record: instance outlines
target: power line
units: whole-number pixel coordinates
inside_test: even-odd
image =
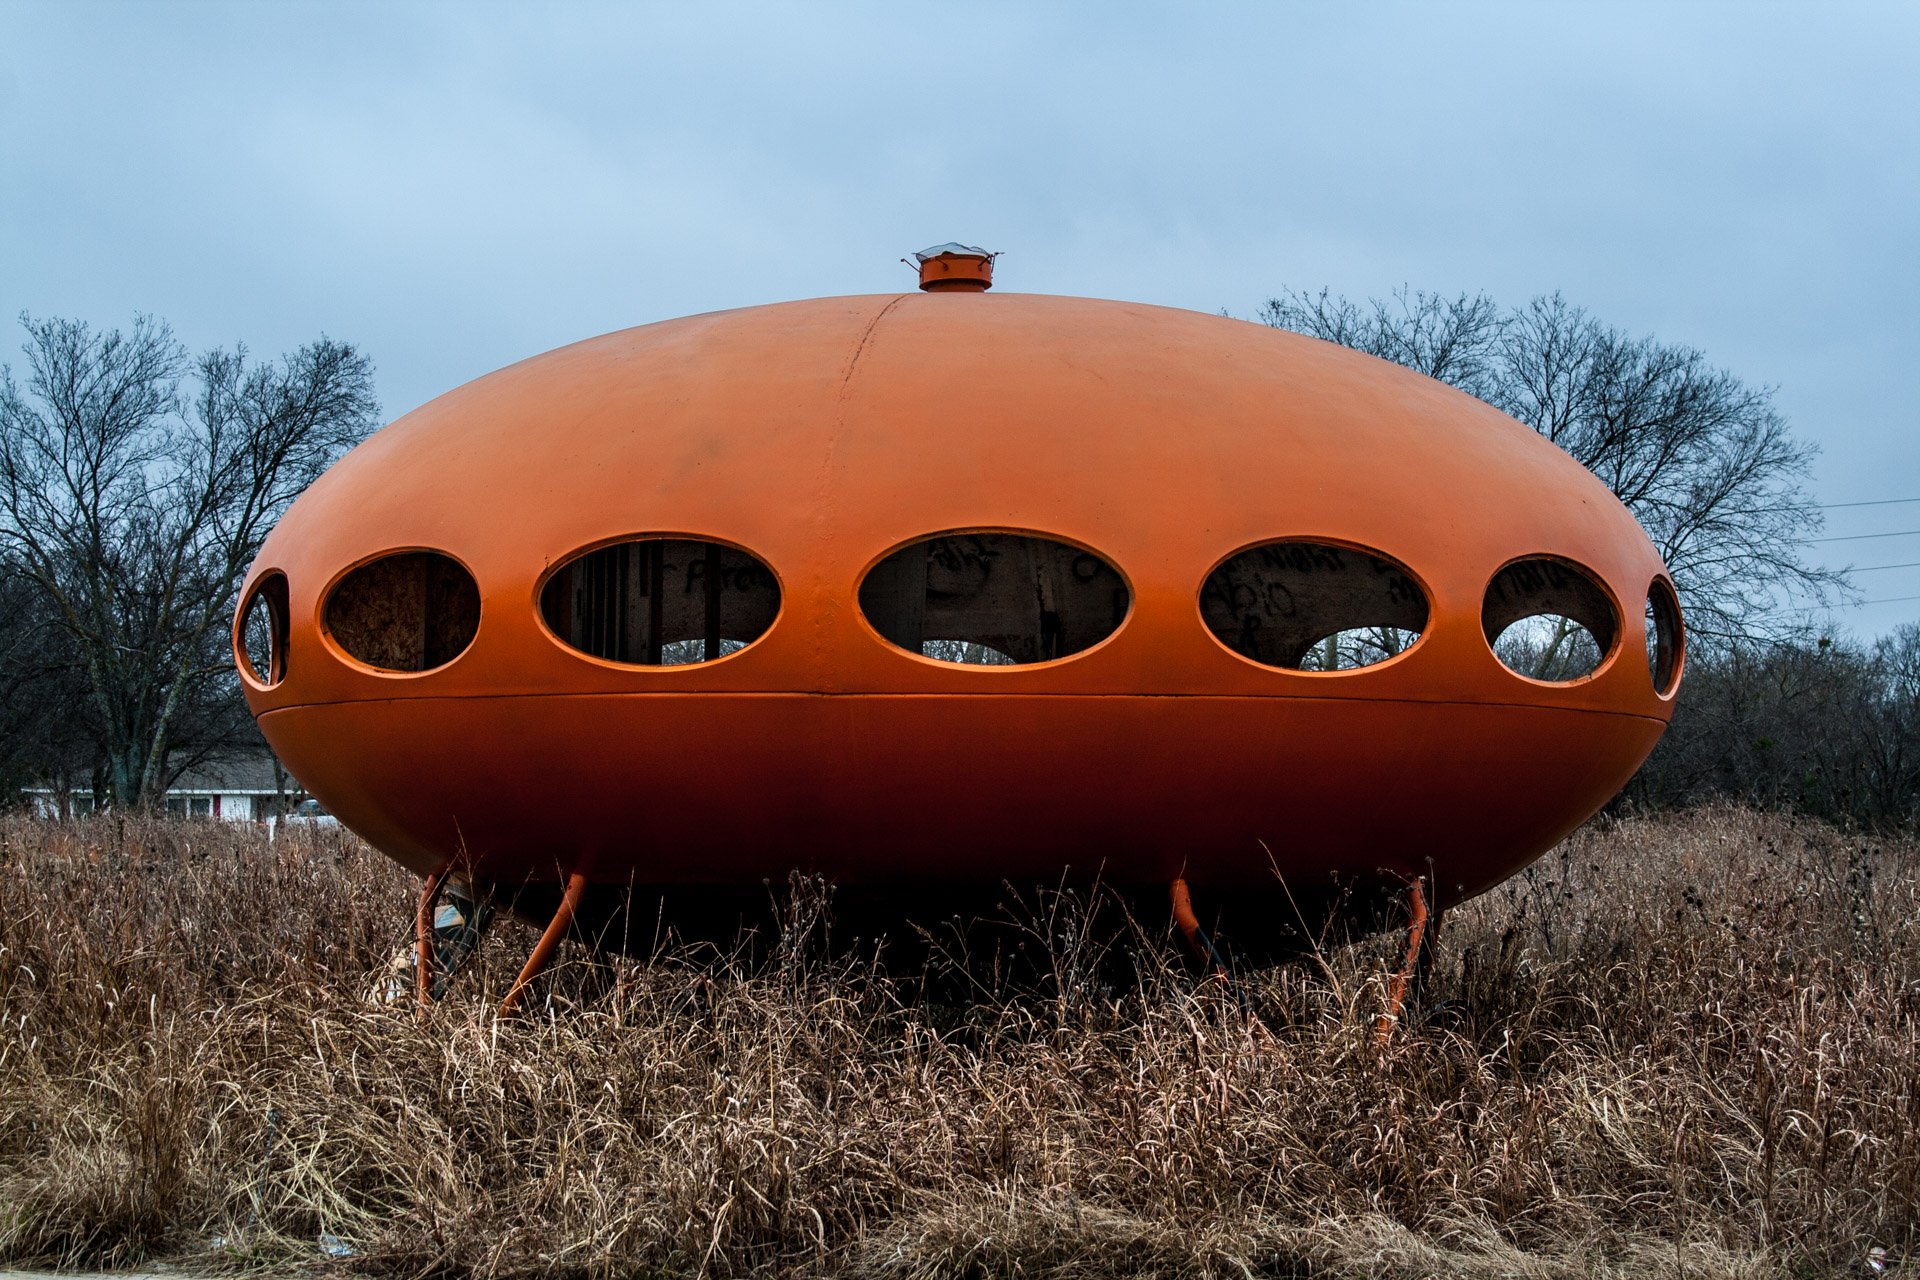
[[[1821,504],[1815,504],[1822,510],[1867,506],[1896,505],[1920,503],[1920,498],[1883,500]]]
[[[1861,601],[1850,607],[1862,607],[1866,606],[1920,600],[1920,595],[1915,596],[1900,597]]]
[[[1844,572],[1865,572],[1920,567],[1920,561],[1886,565],[1858,567],[1847,570]]]
[[[1842,541],[1862,540],[1920,535],[1920,529],[1905,531],[1820,538],[1808,540],[1813,543],[1826,543]]]

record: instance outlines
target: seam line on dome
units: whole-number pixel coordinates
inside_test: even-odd
[[[260,712],[262,716],[290,710],[381,703],[420,702],[473,702],[516,699],[524,700],[562,698],[642,698],[679,696],[820,699],[869,698],[879,699],[954,698],[1076,698],[1122,700],[1170,700],[1199,699],[1252,702],[1375,703],[1383,705],[1513,709],[1586,714],[1637,719],[1664,726],[1669,721],[1635,712],[1586,707],[1547,706],[1536,703],[1426,699],[1244,694],[1177,693],[1169,694],[1059,693],[955,693],[939,692],[898,693],[726,690],[603,690],[599,691],[473,694],[432,694],[404,697],[349,698],[324,702],[292,703]]]
[[[887,314],[910,295],[906,294],[898,294],[876,313],[861,334],[842,380],[838,397],[842,402],[846,399],[852,378],[875,330]]]

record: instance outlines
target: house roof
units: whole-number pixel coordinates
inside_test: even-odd
[[[241,792],[272,793],[280,788],[290,794],[300,791],[299,783],[287,775],[280,787],[276,788],[273,756],[263,753],[259,755],[236,756],[212,759],[182,772],[168,788],[168,792]]]

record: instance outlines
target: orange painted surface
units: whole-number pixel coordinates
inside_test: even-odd
[[[799,867],[843,881],[984,883],[1102,866],[1107,880],[1163,886],[1181,872],[1198,897],[1350,873],[1434,874],[1439,907],[1504,879],[1606,803],[1647,755],[1671,713],[1647,673],[1642,605],[1662,563],[1633,518],[1596,478],[1532,432],[1462,393],[1377,359],[1254,324],[1160,307],[1050,296],[936,292],[805,301],[688,318],[610,334],[524,361],[450,392],[379,432],[312,486],[272,534],[250,574],[285,573],[290,615],[286,679],[268,690],[246,676],[248,699],[270,741],[303,784],[341,820],[423,875],[463,848],[486,878],[557,881],[578,870],[598,884],[759,884]],[[1107,641],[1056,662],[1013,668],[946,665],[888,646],[861,617],[855,595],[865,570],[899,546],[950,530],[1027,531],[1097,551],[1131,583],[1132,613]],[[780,617],[757,643],[710,664],[628,667],[573,652],[541,625],[537,595],[545,572],[583,549],[642,534],[709,540],[750,550],[780,578]],[[1433,611],[1422,641],[1381,666],[1332,674],[1270,669],[1233,654],[1202,625],[1197,596],[1210,569],[1248,545],[1288,536],[1365,547],[1405,564],[1428,589]],[[483,606],[477,639],[449,665],[419,674],[380,674],[344,658],[320,625],[326,589],[354,564],[403,548],[445,552],[477,578]],[[1576,560],[1603,581],[1620,606],[1621,638],[1594,676],[1567,686],[1511,674],[1491,653],[1479,622],[1487,582],[1509,560],[1538,553]]]
[[[948,291],[982,292],[992,287],[993,255],[969,253],[942,253],[919,263],[920,289],[931,292]]]

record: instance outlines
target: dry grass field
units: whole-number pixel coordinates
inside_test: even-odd
[[[513,1022],[491,1014],[531,935],[503,921],[449,999],[428,1017],[368,1002],[375,977],[408,934],[414,884],[350,835],[321,829],[280,839],[205,822],[0,820],[0,1265],[122,1266],[168,1258],[213,1271],[302,1265],[378,1275],[590,1277],[639,1275],[1808,1276],[1868,1274],[1869,1249],[1920,1255],[1920,847],[1723,808],[1588,828],[1504,888],[1451,915],[1418,1015],[1384,1052],[1372,1035],[1390,939],[1365,940],[1247,982],[1270,1039],[1158,933],[1119,941],[1144,957],[1129,983],[1092,982],[1076,900],[1041,903],[1032,938],[1058,957],[1040,988],[955,1009],[916,1002],[879,967],[788,945],[761,966],[597,963],[570,943],[544,997]]]

